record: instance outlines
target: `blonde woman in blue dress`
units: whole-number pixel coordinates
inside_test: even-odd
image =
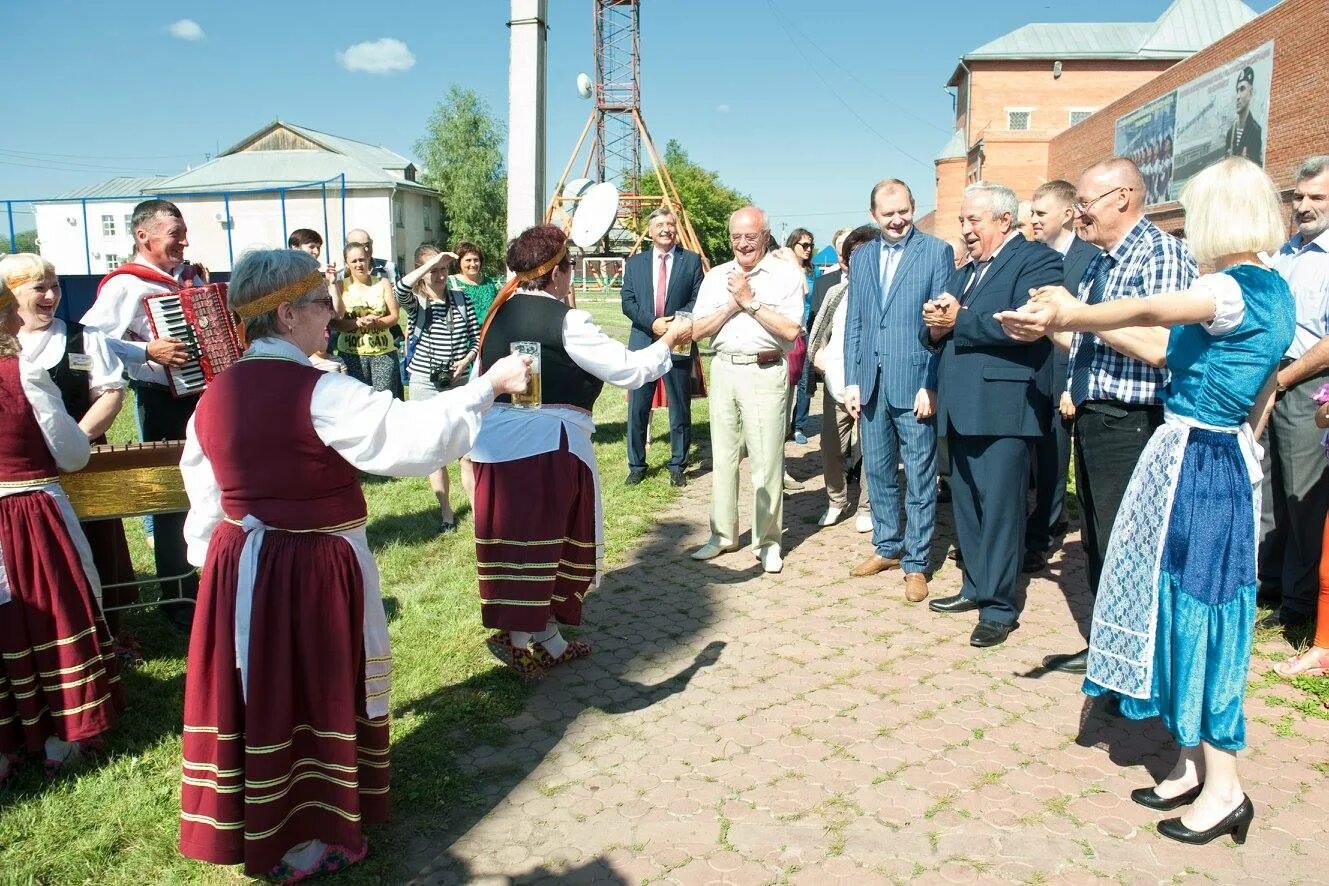
[[[1156,431],[1134,471],[1114,527],[1094,611],[1085,694],[1118,694],[1123,715],[1132,719],[1159,717],[1181,750],[1177,765],[1158,785],[1133,791],[1132,800],[1160,812],[1189,807],[1157,825],[1161,835],[1184,842],[1201,844],[1226,834],[1243,843],[1255,811],[1237,776],[1236,752],[1245,747],[1244,698],[1255,617],[1256,537],[1260,511],[1259,433],[1273,399],[1276,363],[1292,340],[1296,311],[1288,285],[1261,261],[1260,253],[1277,248],[1285,234],[1283,214],[1270,178],[1245,158],[1230,158],[1205,169],[1188,182],[1181,194],[1188,244],[1199,262],[1213,268],[1185,292],[1084,305],[1059,286],[1037,290],[1024,310],[997,315],[1012,337],[1063,331],[1095,332],[1130,327],[1160,327],[1148,358],[1169,371],[1164,424]]]

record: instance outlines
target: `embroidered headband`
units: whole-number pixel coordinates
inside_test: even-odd
[[[306,294],[317,285],[324,282],[324,274],[320,271],[315,271],[302,278],[256,300],[234,308],[235,313],[243,320],[250,319],[274,311],[278,307]]]
[[[533,280],[545,275],[554,269],[567,256],[567,245],[565,241],[555,256],[536,268],[529,271],[517,274],[516,279],[523,281]]]
[[[44,275],[28,272],[16,273],[5,277],[4,282],[7,288],[11,290],[15,289],[20,286],[38,279],[42,279]]]

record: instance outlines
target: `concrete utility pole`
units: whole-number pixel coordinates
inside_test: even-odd
[[[507,229],[509,239],[543,219],[545,194],[546,118],[547,71],[546,58],[548,0],[511,0],[509,89]]]

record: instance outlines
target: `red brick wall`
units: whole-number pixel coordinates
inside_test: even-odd
[[[1329,153],[1329,117],[1325,112],[1325,97],[1329,89],[1329,67],[1323,62],[1329,50],[1329,2],[1325,0],[1286,0],[1214,44],[1182,62],[1051,140],[1047,176],[1075,181],[1085,168],[1112,155],[1117,118],[1272,39],[1275,44],[1266,146],[1265,167],[1279,188],[1290,193],[1295,170],[1307,155]],[[1180,228],[1181,211],[1175,204],[1166,204],[1148,214],[1170,231]]]

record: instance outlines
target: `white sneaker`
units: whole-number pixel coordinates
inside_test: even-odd
[[[870,511],[866,510],[860,510],[855,520],[855,530],[860,533],[866,533],[873,531],[873,523]]]
[[[761,557],[762,567],[766,573],[779,573],[782,568],[782,560],[780,546],[775,544],[767,546],[764,550]]]
[[[712,559],[724,553],[732,552],[737,550],[737,545],[725,546],[720,545],[717,541],[711,540],[691,553],[691,558],[700,561],[704,561]]]
[[[818,522],[818,526],[823,527],[827,527],[836,523],[842,514],[842,509],[834,506],[829,506]]]

